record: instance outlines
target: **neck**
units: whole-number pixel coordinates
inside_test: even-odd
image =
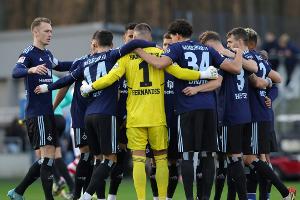
[[[181,42],[190,40],[190,38],[183,38],[183,37],[179,39],[178,42]]]
[[[100,46],[102,47],[98,47],[95,51],[96,53],[100,53],[105,52],[111,49],[111,47],[109,46]]]
[[[44,45],[41,43],[35,40],[34,39],[33,44],[34,46],[42,50],[46,49],[45,48],[45,45]]]

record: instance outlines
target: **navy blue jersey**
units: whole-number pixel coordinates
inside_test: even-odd
[[[167,124],[168,127],[174,126],[174,124],[171,124],[176,120],[175,115],[174,94],[174,76],[171,75],[167,73],[165,73],[164,93],[165,109]]]
[[[71,110],[70,108],[71,113],[72,123],[72,128],[84,128],[84,118],[86,110],[89,100],[89,98],[86,98],[82,97],[80,90],[80,86],[81,88],[83,77],[82,79],[78,79],[75,81],[73,97],[71,105]],[[70,72],[82,67],[84,62],[90,55],[87,55],[75,60],[72,65],[70,69]]]
[[[218,68],[224,60],[225,58],[212,48],[205,46],[197,42],[190,40],[187,41],[179,42],[171,44],[163,55],[171,58],[174,63],[176,63],[180,66],[186,68],[203,71],[208,67],[212,65]],[[182,93],[183,89],[189,86],[193,86],[192,87],[207,83],[207,80],[186,81],[175,79],[175,85],[176,101],[175,105],[176,109],[176,114],[180,114],[186,112],[198,109],[216,109],[216,101],[215,97],[214,92],[202,92],[192,96],[187,96]]]
[[[252,111],[252,120],[253,122],[266,121],[270,121],[272,120],[272,116],[270,114],[270,108],[267,107],[265,103],[266,89],[259,89],[254,87],[250,85],[249,89],[250,107]],[[271,70],[271,68],[268,62],[262,58],[260,54],[258,52],[254,51],[249,51],[252,55],[258,66],[258,70],[256,74],[256,76],[257,76],[264,79],[267,77]]]
[[[53,114],[52,97],[51,93],[38,94],[34,93],[34,89],[41,84],[47,84],[52,83],[52,69],[59,71],[68,71],[71,66],[72,62],[60,62],[54,57],[50,51],[46,49],[44,50],[38,48],[32,45],[31,45],[25,49],[20,56],[13,70],[13,78],[25,78],[25,88],[26,98],[27,104],[25,113],[26,119],[34,117],[41,115],[46,115]],[[46,64],[44,65],[48,68],[48,72],[46,75],[32,74],[28,74],[28,69],[42,64]]]
[[[98,79],[106,75],[113,67],[115,63],[120,56],[120,53],[118,49],[113,49],[115,50],[111,50],[104,52],[95,54],[84,60],[82,67],[70,73],[76,79],[80,79],[84,78],[85,81],[89,84],[91,84]],[[116,115],[117,100],[118,88],[118,83],[116,82],[105,89],[92,92],[89,96],[89,103],[86,110],[86,115],[95,114],[99,114]]]
[[[127,114],[126,109],[126,102],[128,94],[127,83],[127,81],[124,75],[119,81],[119,98],[117,108],[117,116],[123,119],[125,118]]]

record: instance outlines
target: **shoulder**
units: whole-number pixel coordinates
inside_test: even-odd
[[[148,53],[153,54],[159,56],[163,53],[163,50],[159,48],[155,47],[148,47],[143,49]]]
[[[22,51],[23,56],[24,55],[26,55],[32,53],[32,50],[35,48],[33,47],[35,46],[31,45],[27,47]]]

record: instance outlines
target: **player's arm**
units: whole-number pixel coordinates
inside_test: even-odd
[[[137,48],[155,47],[156,45],[156,43],[143,40],[137,39],[135,39],[131,41],[124,45],[118,49],[114,49],[111,53],[111,58],[113,63],[114,63],[121,57],[131,52]]]
[[[118,63],[117,63],[115,67],[106,75],[98,79],[94,82],[93,81],[92,85],[91,85],[94,90],[100,90],[107,87],[111,85],[122,77],[125,73],[125,66]]]
[[[281,83],[282,81],[280,74],[274,70],[271,70],[268,75],[268,76],[272,81],[274,83]]]
[[[191,70],[186,68],[182,68],[179,66],[174,64],[165,68],[165,71],[177,78],[183,80],[199,80],[200,78],[203,79],[217,79],[218,76],[217,69],[211,66],[206,70],[204,71],[199,71]]]
[[[170,57],[166,56],[157,57],[157,56],[146,53],[143,49],[139,48],[134,51],[137,54],[144,60],[149,64],[159,69],[162,69],[172,64],[173,61],[172,60]]]
[[[35,66],[36,67],[30,67],[31,64],[29,56],[25,55],[22,54],[19,58],[14,68],[13,67],[12,76],[14,78],[21,78],[25,77],[29,74],[37,74],[44,75],[48,73],[48,69],[47,68],[44,64]]]
[[[264,88],[270,87],[272,86],[272,82],[269,78],[265,79],[259,77],[254,74],[251,74],[249,77],[250,84],[254,87],[257,88],[262,89],[266,89]]]
[[[185,95],[190,96],[194,95],[200,92],[206,92],[213,91],[220,87],[222,83],[223,79],[223,77],[222,76],[218,76],[218,79],[214,80],[211,80],[204,84],[198,86],[192,87],[187,87],[182,90],[182,91]]]
[[[221,69],[230,73],[235,74],[240,74],[240,73],[242,66],[242,52],[240,49],[236,48],[237,49],[234,49],[236,53],[235,52],[235,56],[233,60],[225,59],[223,57],[223,61],[220,57],[222,56],[214,50],[215,52],[212,54],[215,61],[216,63],[217,61],[217,65],[219,65]]]
[[[246,70],[250,72],[256,73],[258,71],[258,67],[256,62],[254,60],[242,58],[242,67]],[[230,57],[228,58],[233,58],[235,57],[235,53],[227,49],[226,49],[221,53],[225,56]]]
[[[46,92],[62,88],[66,86],[68,86],[72,84],[77,80],[82,78],[83,77],[82,73],[83,69],[83,65],[78,65],[76,69],[69,74],[61,78],[55,82],[48,85],[49,84],[42,84],[36,87],[34,91],[34,92],[38,94],[41,93],[46,93]]]
[[[70,86],[67,86],[62,88],[57,92],[53,105],[53,109],[54,111],[57,107],[62,101],[65,97],[67,93]]]

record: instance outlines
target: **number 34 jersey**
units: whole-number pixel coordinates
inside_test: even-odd
[[[134,127],[150,127],[166,125],[166,120],[164,102],[164,70],[160,70],[150,65],[144,61],[137,55],[135,53],[131,53],[119,59],[114,68],[110,71],[108,75],[99,79],[92,84],[95,89],[101,89],[108,86],[113,82],[120,79],[125,73],[127,82],[128,92],[128,96],[126,104],[127,114],[127,128]],[[192,80],[196,80],[200,78],[200,73],[196,71],[182,68],[177,65],[170,65],[165,70],[169,73],[180,78]],[[150,47],[143,49],[148,53],[159,56],[164,52],[158,48]]]

